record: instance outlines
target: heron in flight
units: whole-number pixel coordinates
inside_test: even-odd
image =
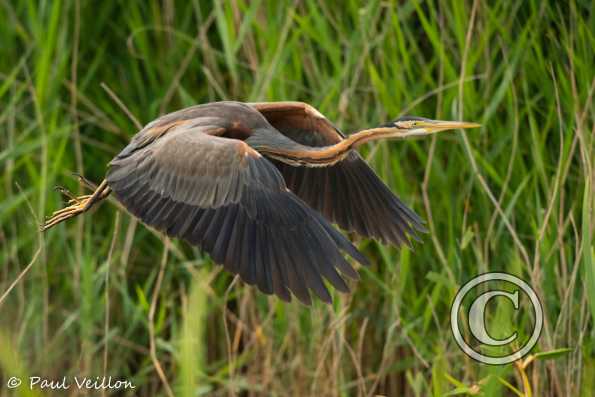
[[[106,177],[91,194],[71,199],[69,206],[54,213],[41,228],[46,230],[68,219],[85,212],[112,193],[127,210],[146,224],[172,237],[178,237],[198,246],[217,263],[266,294],[274,294],[288,302],[293,294],[304,304],[311,304],[311,292],[325,302],[332,302],[326,283],[343,292],[349,292],[343,275],[357,280],[358,275],[342,254],[347,254],[362,265],[369,263],[348,239],[330,224],[335,222],[341,229],[397,246],[410,244],[410,239],[418,239],[417,232],[426,232],[422,219],[391,192],[357,152],[356,148],[364,143],[384,139],[401,139],[427,135],[446,130],[479,127],[475,123],[433,120],[417,117],[402,117],[392,122],[346,136],[313,107],[301,102],[246,103],[226,101],[195,106],[162,116],[145,126],[110,163]]]

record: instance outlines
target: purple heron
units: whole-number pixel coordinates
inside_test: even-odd
[[[311,303],[310,291],[326,302],[332,301],[324,280],[340,291],[349,292],[343,275],[357,280],[358,274],[344,258],[344,252],[363,265],[369,263],[352,243],[330,224],[335,223],[342,229],[397,246],[419,239],[416,232],[426,232],[422,219],[393,194],[355,150],[360,145],[374,140],[423,136],[445,130],[479,127],[474,123],[431,120],[418,117],[403,117],[379,127],[360,131],[347,137],[312,106],[299,102],[248,103],[233,102],[215,102],[191,107],[162,116],[145,126],[109,164],[107,175],[92,194],[71,199],[69,206],[53,214],[41,228],[46,230],[67,219],[85,212],[112,193],[127,210],[146,224],[173,237],[178,237],[198,246],[216,262],[266,294],[274,294],[288,302],[293,294],[306,305]]]

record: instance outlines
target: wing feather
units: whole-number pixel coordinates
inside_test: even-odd
[[[347,285],[339,273],[355,279],[357,273],[345,259],[342,252],[365,264],[366,260],[348,240],[331,226],[321,215],[288,190],[282,175],[274,165],[240,140],[210,135],[219,126],[206,123],[189,121],[185,124],[168,130],[148,144],[139,138],[144,143],[135,149],[129,147],[111,162],[107,180],[117,199],[133,214],[149,225],[163,231],[173,237],[179,237],[199,246],[218,263],[267,294],[274,293],[284,300],[291,300],[291,293],[308,305],[311,301],[310,291],[326,302],[330,301],[330,295],[325,285],[324,279],[340,291],[347,291]]]
[[[410,245],[409,238],[420,241],[417,232],[427,232],[423,220],[403,203],[380,179],[356,151],[351,151],[344,160],[332,166],[315,168],[297,167],[277,161],[273,161],[283,175],[289,188],[314,209],[318,210],[328,219],[338,224],[341,228],[397,246],[404,244]],[[282,102],[278,103],[251,103],[277,130],[300,144],[317,147],[335,144],[344,139],[344,135],[318,111],[308,104],[297,102]]]

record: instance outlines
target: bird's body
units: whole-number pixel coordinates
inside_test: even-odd
[[[106,179],[92,195],[57,213],[43,228],[48,228],[89,208],[111,192],[133,214],[147,224],[173,237],[183,238],[211,255],[213,260],[267,294],[273,293],[285,300],[290,300],[292,293],[305,303],[310,303],[310,290],[327,303],[331,300],[324,279],[340,291],[349,291],[341,274],[354,278],[359,275],[343,257],[345,252],[363,265],[368,261],[331,223],[335,223],[342,229],[395,245],[409,244],[409,237],[417,239],[416,232],[425,231],[422,220],[390,191],[353,148],[372,139],[427,134],[429,122],[438,130],[476,126],[470,124],[441,122],[412,118],[403,118],[389,125],[359,132],[346,137],[312,106],[299,102],[247,103],[235,102],[217,102],[187,108],[161,117],[145,126],[110,163]]]

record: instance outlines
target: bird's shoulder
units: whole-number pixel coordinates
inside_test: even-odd
[[[170,136],[174,132],[179,133],[188,132],[192,134],[200,133],[215,136],[222,136],[232,139],[244,141],[259,128],[271,126],[261,113],[246,103],[234,101],[221,101],[191,106],[160,116],[147,124],[133,136],[130,142],[117,157],[125,157],[158,141],[163,137]]]
[[[313,106],[305,102],[289,101],[284,101],[280,102],[264,102],[250,103],[248,104],[260,112],[273,127],[284,135],[301,144],[309,146],[325,146],[335,144],[344,139],[345,135],[326,117],[317,109]]]

